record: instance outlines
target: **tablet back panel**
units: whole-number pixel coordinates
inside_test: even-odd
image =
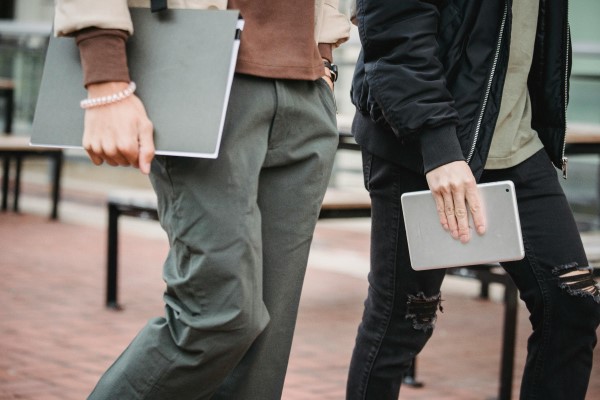
[[[523,259],[524,251],[514,185],[511,181],[496,182],[478,185],[483,199],[487,222],[487,232],[483,235],[479,236],[473,228],[472,218],[469,214],[469,221],[471,228],[471,240],[465,244],[451,237],[450,233],[443,229],[439,221],[434,199],[430,191],[425,191],[406,193],[401,198],[411,263],[414,270],[422,270],[473,265]]]

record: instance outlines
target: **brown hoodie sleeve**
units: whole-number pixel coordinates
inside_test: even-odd
[[[130,82],[130,79],[125,48],[125,44],[129,34],[124,30],[112,29],[87,28],[74,33],[75,39],[80,51],[80,55],[84,79],[84,84],[86,87],[90,84],[114,81]]]

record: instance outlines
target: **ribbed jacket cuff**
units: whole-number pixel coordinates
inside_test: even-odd
[[[75,39],[80,51],[80,55],[83,72],[84,84],[86,87],[90,84],[115,81],[129,82],[130,78],[127,61],[125,44],[129,34],[123,30],[109,29],[88,28],[80,31],[75,34]]]
[[[419,135],[423,160],[424,172],[426,173],[442,165],[455,161],[465,160],[460,144],[456,135],[456,127],[452,124],[429,129]]]

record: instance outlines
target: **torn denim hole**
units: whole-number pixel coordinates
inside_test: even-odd
[[[577,263],[573,262],[568,264],[556,267],[552,271],[553,275],[559,277],[559,287],[567,291],[568,294],[581,297],[591,296],[595,302],[600,303],[600,285],[593,279],[593,269],[590,267],[579,267]]]
[[[434,328],[437,317],[437,312],[438,308],[443,313],[443,308],[441,305],[441,293],[431,297],[426,297],[423,292],[420,292],[416,295],[408,295],[406,319],[413,319],[413,328],[417,330],[421,330],[425,332]]]

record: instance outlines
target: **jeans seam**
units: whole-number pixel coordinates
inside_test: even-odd
[[[396,291],[396,264],[398,257],[398,243],[399,225],[402,221],[399,217],[399,211],[397,207],[398,202],[394,202],[394,215],[396,222],[395,236],[391,239],[396,243],[393,260],[393,271],[391,279],[392,283],[391,288],[391,293],[390,307],[388,307],[385,317],[385,322],[383,331],[378,339],[376,348],[374,352],[370,353],[369,366],[365,371],[364,379],[362,385],[362,399],[366,400],[368,383],[370,379],[375,362],[381,349],[382,343],[390,326],[392,311],[394,307]],[[395,195],[398,191],[398,186],[397,182],[394,182],[393,187],[393,198],[397,197]]]
[[[539,266],[534,252],[529,243],[525,234],[523,234],[523,240],[526,252],[526,256],[536,280],[541,294],[543,311],[540,343],[533,371],[533,376],[534,382],[538,381],[544,361],[544,356],[546,353],[543,349],[547,348],[548,332],[550,329],[550,309],[548,295],[546,288],[544,285],[545,280],[543,276],[540,276]],[[535,384],[531,385],[528,393],[526,397],[532,400],[536,400],[536,393],[530,388],[535,387]]]

